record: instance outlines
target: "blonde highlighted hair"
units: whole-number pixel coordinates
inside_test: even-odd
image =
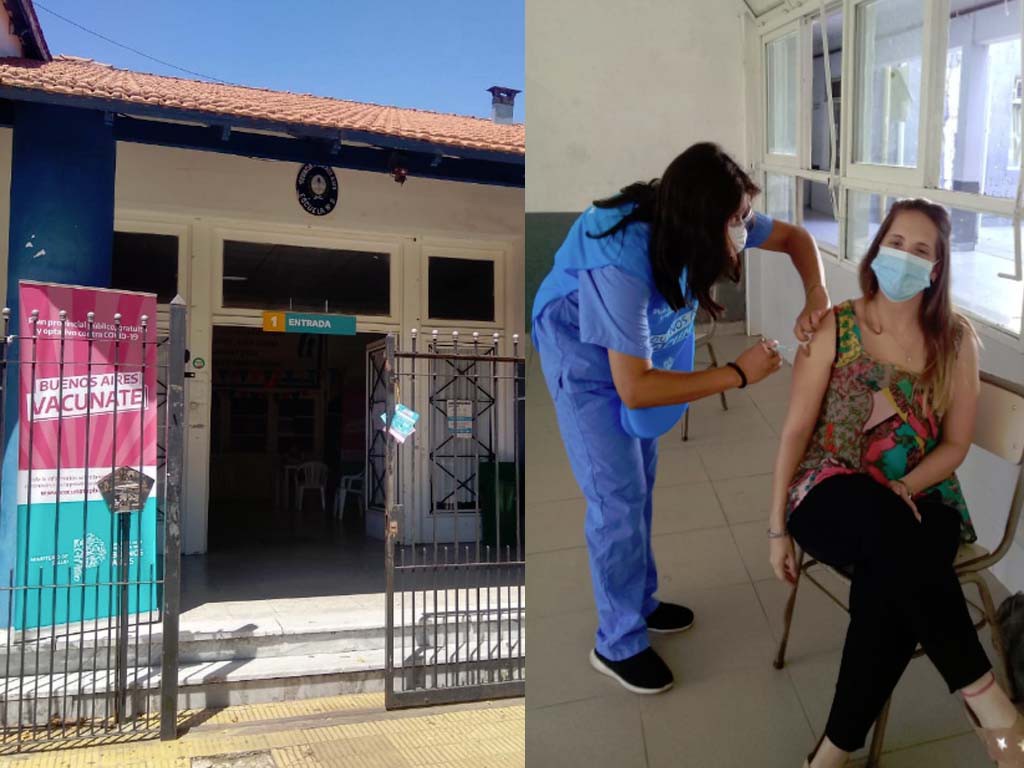
[[[935,248],[935,276],[930,286],[924,290],[920,306],[919,323],[924,335],[927,351],[926,364],[918,385],[930,407],[938,414],[944,414],[952,401],[954,374],[958,353],[963,341],[978,343],[977,333],[967,318],[954,310],[951,289],[951,252],[950,245],[951,223],[949,214],[943,206],[921,198],[899,200],[893,204],[875,236],[860,265],[859,276],[860,287],[866,298],[873,299],[879,291],[877,278],[871,266],[896,217],[902,212],[913,211],[927,216],[937,228]]]

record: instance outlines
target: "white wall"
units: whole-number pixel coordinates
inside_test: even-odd
[[[582,211],[593,199],[610,194],[632,181],[657,177],[677,154],[697,140],[717,140],[742,163],[745,159],[744,36],[738,0],[675,0],[638,0],[628,3],[601,3],[599,9],[586,0],[526,3],[526,89],[530,95],[526,211],[531,212]]]
[[[13,34],[11,20],[9,14],[3,12],[2,6],[0,6],[0,57],[21,57],[23,54],[23,49],[20,38]]]
[[[191,267],[186,293],[189,304],[189,347],[193,355],[212,360],[212,307],[216,294],[216,267],[219,258],[218,229],[256,233],[272,242],[277,238],[315,237],[323,239],[384,238],[393,243],[401,260],[394,306],[395,330],[421,326],[426,312],[421,303],[424,255],[428,250],[493,249],[504,252],[504,270],[497,266],[496,277],[503,277],[504,316],[497,321],[507,335],[523,332],[524,190],[410,178],[403,187],[386,175],[338,170],[339,204],[327,217],[312,217],[299,206],[294,188],[298,164],[258,160],[227,155],[123,143],[118,145],[115,214],[117,221],[171,228],[184,240]],[[186,441],[189,469],[183,542],[185,553],[205,551],[211,366],[207,366],[188,382],[189,431]],[[364,327],[360,320],[360,330],[390,330]]]

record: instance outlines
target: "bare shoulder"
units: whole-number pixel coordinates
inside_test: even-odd
[[[955,327],[955,345],[957,357],[957,368],[964,372],[976,374],[979,366],[979,353],[981,342],[970,320],[962,315],[956,315],[954,319]]]
[[[810,359],[815,360],[823,364],[827,362],[830,366],[834,360],[836,353],[836,327],[837,321],[835,308],[832,308],[823,316],[810,344]]]

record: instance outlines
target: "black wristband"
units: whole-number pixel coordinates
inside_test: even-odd
[[[739,387],[741,390],[747,386],[747,378],[743,370],[737,363],[733,362],[729,362],[725,364],[730,367],[736,371],[739,375],[741,379],[741,383]]]

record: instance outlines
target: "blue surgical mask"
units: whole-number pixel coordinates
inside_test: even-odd
[[[891,247],[882,246],[870,266],[878,279],[879,288],[890,301],[903,302],[911,299],[931,285],[931,273],[935,263],[928,260]]]

